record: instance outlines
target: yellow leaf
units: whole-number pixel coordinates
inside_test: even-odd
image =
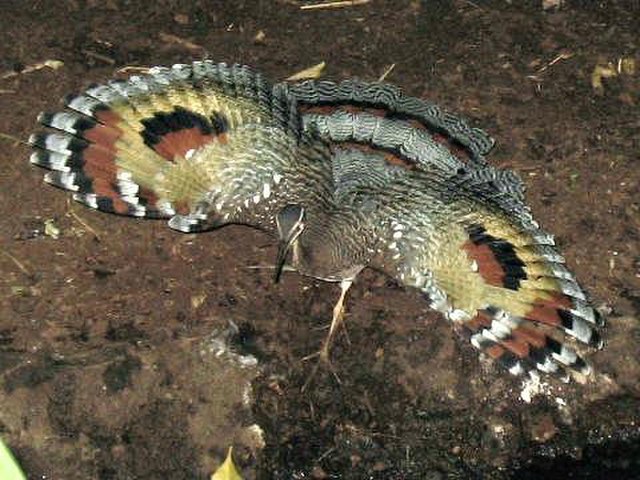
[[[630,57],[626,57],[618,59],[618,69],[622,74],[631,75],[635,75],[636,71],[636,63],[634,58]]]
[[[285,80],[290,81],[295,81],[307,79],[314,79],[320,77],[326,65],[324,61],[323,62],[298,72],[292,75]]]
[[[44,234],[54,239],[58,239],[60,235],[60,230],[55,224],[53,219],[48,219],[44,221]]]
[[[607,65],[601,65],[599,64],[595,66],[591,76],[591,81],[592,87],[596,92],[600,94],[604,92],[604,86],[602,80],[604,78],[609,78],[614,77],[618,75],[618,73],[612,64],[608,63]]]
[[[212,476],[210,480],[243,480],[236,468],[233,462],[232,457],[232,448],[234,447],[229,447],[228,454],[224,462],[216,471]]]
[[[26,478],[15,460],[7,447],[0,441],[0,477],[4,480],[26,480]]]

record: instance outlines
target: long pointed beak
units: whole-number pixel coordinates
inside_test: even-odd
[[[274,276],[274,282],[278,283],[282,274],[288,253],[293,245],[293,239],[289,238],[291,239],[286,239],[279,242],[278,250],[276,260]]]

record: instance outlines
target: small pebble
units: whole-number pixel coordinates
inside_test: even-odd
[[[532,439],[537,442],[542,443],[546,442],[554,437],[558,433],[558,429],[550,415],[544,415],[537,419],[532,427],[531,432]]]
[[[318,480],[322,480],[328,478],[328,476],[326,472],[319,466],[315,466],[312,471],[312,478]]]

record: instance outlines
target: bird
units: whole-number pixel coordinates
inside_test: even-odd
[[[538,371],[562,375],[586,376],[592,369],[579,354],[580,344],[599,349],[604,345],[599,332],[605,320],[589,303],[586,295],[556,249],[553,236],[541,229],[525,202],[524,184],[515,172],[490,166],[485,158],[495,142],[484,131],[469,128],[466,123],[437,109],[431,117],[423,115],[430,109],[417,99],[406,98],[396,89],[349,80],[339,83],[313,80],[293,87],[308,112],[307,127],[333,145],[337,201],[329,209],[290,204],[278,215],[281,238],[277,266],[291,250],[293,269],[305,275],[340,282],[342,289],[336,309],[343,307],[344,296],[361,270],[367,267],[379,270],[406,286],[419,289],[430,299],[431,307],[443,314],[475,347],[516,375]],[[335,311],[329,337],[333,335],[345,314]],[[322,346],[321,356],[328,358],[329,338]],[[417,111],[423,113],[419,127],[415,125]],[[439,120],[448,118],[449,130]],[[437,137],[445,133],[446,143]]]
[[[66,98],[64,111],[39,115],[39,123],[53,130],[33,134],[28,141],[34,148],[30,163],[49,169],[44,181],[73,192],[74,199],[92,208],[116,214],[167,220],[170,228],[187,233],[204,232],[233,222],[265,230],[279,240],[273,279],[277,280],[287,265],[302,274],[340,284],[341,291],[320,356],[327,360],[331,339],[344,317],[345,296],[356,277],[365,268],[377,268],[409,287],[419,288],[454,325],[468,332],[472,344],[516,374],[536,369],[551,373],[566,368],[584,373],[590,368],[567,343],[571,337],[595,347],[602,344],[597,332],[602,320],[557,254],[551,236],[539,229],[524,202],[523,184],[514,172],[493,167],[485,160],[495,141],[482,130],[422,99],[406,96],[396,86],[352,80],[271,84],[247,65],[215,63],[209,60],[150,69],[148,74],[91,86],[83,92]]]

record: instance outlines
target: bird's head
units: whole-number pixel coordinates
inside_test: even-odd
[[[301,205],[293,204],[289,204],[282,208],[278,213],[276,217],[276,222],[279,239],[278,253],[277,254],[274,279],[276,283],[279,281],[289,251],[294,247],[296,242],[305,228],[305,209]]]
[[[289,251],[293,252],[291,265],[298,273],[327,281],[340,281],[353,278],[369,262],[367,242],[359,233],[349,229],[353,226],[353,217],[338,215],[335,211],[315,210],[307,211],[302,205],[290,204],[280,210],[275,218],[279,237],[279,246],[276,260],[274,281],[278,282],[285,265]]]

